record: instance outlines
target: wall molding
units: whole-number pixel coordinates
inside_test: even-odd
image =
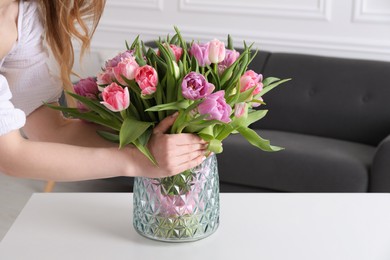
[[[106,4],[107,8],[111,7],[118,8],[132,8],[148,10],[152,10],[163,11],[164,4],[163,0],[134,0],[130,1],[122,0],[110,0],[106,2]]]
[[[219,13],[225,14],[227,13],[247,16],[248,15],[279,17],[289,18],[308,19],[322,20],[329,21],[331,18],[331,0],[315,0],[316,2],[315,6],[300,6],[292,3],[284,4],[270,4],[259,2],[245,3],[245,1],[227,2],[218,2],[206,0],[180,0],[179,9],[186,12]]]
[[[368,4],[368,0],[354,0],[353,4],[354,8],[352,20],[354,22],[376,23],[390,23],[390,9],[386,10],[387,9],[370,9]]]
[[[253,31],[233,30],[229,32],[232,36],[236,46],[241,46],[244,40],[248,43],[255,42],[255,47],[272,51],[289,51],[298,53],[321,54],[332,56],[346,57],[369,58],[390,61],[390,41],[385,42],[381,40],[372,40],[365,38],[351,38],[333,37],[317,35],[303,35],[293,34],[289,35],[284,33],[265,32],[253,33]],[[103,33],[112,33],[120,35],[127,35],[130,37],[134,37],[142,32],[142,39],[146,41],[149,40],[155,40],[159,36],[163,37],[168,34],[173,35],[175,31],[168,24],[167,26],[161,25],[157,26],[153,24],[137,24],[133,23],[129,26],[117,23],[104,23],[99,26],[99,31]],[[217,38],[226,42],[227,35],[217,28],[205,30],[204,29],[191,26],[182,26],[181,31],[183,37],[189,40],[209,41],[213,38]],[[92,42],[93,48],[104,49],[117,49],[121,47],[120,43],[112,43],[107,45],[101,42]]]

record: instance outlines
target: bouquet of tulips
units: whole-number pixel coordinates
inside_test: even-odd
[[[251,51],[251,46],[245,45],[241,53],[233,49],[232,39],[228,36],[227,45],[216,39],[206,43],[186,42],[182,37],[179,30],[175,28],[175,36],[156,41],[157,48],[149,48],[137,37],[131,45],[126,43],[126,50],[106,62],[101,72],[92,78],[81,79],[74,87],[74,93],[67,93],[78,101],[78,108],[52,107],[62,111],[69,116],[81,119],[105,126],[111,130],[97,132],[104,138],[114,142],[118,142],[120,147],[133,144],[156,165],[156,162],[146,145],[156,124],[168,115],[178,112],[177,118],[171,129],[171,133],[195,133],[208,142],[210,152],[222,153],[221,142],[232,133],[239,133],[251,144],[265,151],[276,151],[282,149],[271,145],[269,141],[262,138],[254,131],[249,128],[250,124],[264,117],[268,111],[257,108],[264,104],[263,95],[280,84],[287,81],[272,77],[265,78],[260,74],[247,69],[256,52]]]

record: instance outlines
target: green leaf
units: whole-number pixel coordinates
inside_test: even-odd
[[[149,108],[144,111],[159,111],[172,110],[176,110],[185,109],[190,106],[190,101],[188,100],[180,100],[182,101],[178,101],[165,104],[157,105]]]
[[[100,130],[97,130],[98,135],[107,140],[111,142],[118,143],[119,143],[119,135],[117,134],[112,133]]]
[[[254,91],[256,87],[257,86],[255,86],[251,88],[246,90],[247,91],[241,92],[240,93],[238,100],[235,102],[238,103],[248,101],[249,101],[250,97],[252,96]]]
[[[253,130],[249,128],[245,127],[239,127],[237,130],[249,143],[262,150],[270,152],[283,150],[284,148],[279,147],[270,145],[270,141],[262,138]]]
[[[150,127],[154,125],[154,123],[150,122],[140,121],[133,117],[127,117],[124,121],[120,130],[120,148],[121,148],[129,144],[134,142],[136,140]]]
[[[207,148],[208,150],[215,153],[216,154],[222,153],[223,150],[222,143],[220,140],[216,139],[211,139],[213,140],[210,140]]]
[[[286,79],[275,82],[263,88],[263,90],[257,95],[262,96],[276,87],[283,83],[287,82],[291,80],[291,78],[287,79]]]
[[[140,151],[156,166],[158,166],[158,164],[154,157],[146,146],[147,145],[142,145],[139,140],[135,140],[133,143],[137,148]]]
[[[268,77],[266,78],[262,81],[262,82],[264,86],[268,86],[270,84],[280,80],[280,78],[272,77]]]
[[[210,140],[215,139],[214,137],[214,133],[213,126],[209,126],[202,129],[202,130],[198,132],[198,134],[203,140],[208,141],[212,141]]]
[[[130,48],[130,50],[132,50],[138,45],[139,39],[139,35],[137,35],[137,36],[134,40]]]
[[[174,30],[175,30],[177,35],[180,42],[180,44],[185,54],[186,52],[187,54],[187,46],[186,42],[183,38],[178,28],[175,25]]]
[[[231,38],[230,34],[228,34],[227,42],[228,44],[227,45],[227,49],[233,50],[234,49],[232,37]]]
[[[122,120],[120,114],[113,112],[109,110],[97,100],[93,100],[67,91],[67,95],[68,94],[85,105],[86,106],[93,111],[99,114],[102,118],[113,121],[120,124]]]
[[[51,108],[62,112],[68,117],[76,118],[84,120],[104,126],[114,130],[119,131],[121,127],[121,123],[115,122],[108,119],[103,118],[98,114],[92,111],[86,112],[81,112],[76,108],[63,107],[59,106],[52,105],[45,103],[46,106]]]
[[[268,110],[255,110],[250,112],[249,111],[248,116],[246,122],[245,122],[247,127],[248,126],[253,123],[260,120],[261,119],[268,113]]]

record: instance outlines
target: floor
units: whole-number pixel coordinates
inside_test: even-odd
[[[0,173],[0,241],[1,241],[33,193],[43,192],[45,186],[45,182],[41,181],[21,179],[10,177]],[[56,183],[53,192],[111,192],[126,191],[127,188],[124,182],[119,183],[105,180],[95,180],[93,181],[88,181],[68,183]]]

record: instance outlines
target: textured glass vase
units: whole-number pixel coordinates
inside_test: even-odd
[[[219,224],[219,178],[218,173],[217,160],[215,155],[211,155],[200,165],[192,169],[175,176],[160,179],[140,178],[135,178],[133,199],[134,207],[133,225],[137,232],[146,237],[151,239],[169,242],[185,242],[198,240],[206,237],[212,234],[217,228]]]

